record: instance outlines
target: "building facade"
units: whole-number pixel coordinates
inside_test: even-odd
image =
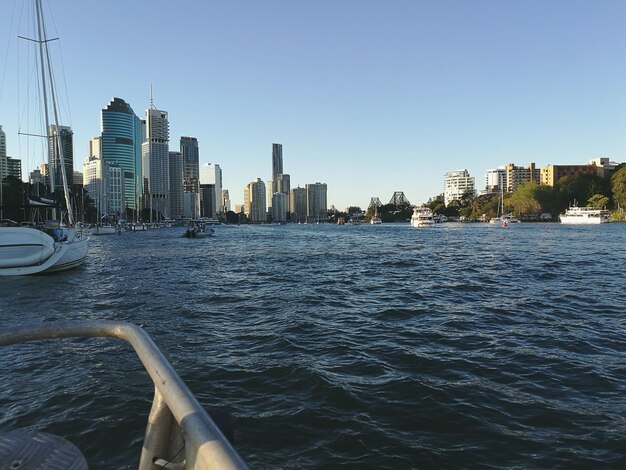
[[[134,112],[130,105],[122,99],[115,97],[108,103],[107,107],[101,110],[101,130],[100,155],[105,163],[119,165],[124,171],[122,188],[124,200],[129,209],[135,210],[141,206],[142,182],[142,138],[141,134],[142,128],[140,119]]]
[[[171,151],[169,154],[170,182],[170,217],[177,219],[184,217],[184,207],[183,170],[184,166],[182,153],[180,152]]]
[[[266,187],[264,182],[259,177],[257,180],[248,184],[244,189],[244,212],[251,223],[266,223]]]
[[[199,191],[200,178],[199,173],[199,148],[197,138],[193,137],[184,136],[180,138],[180,151],[183,157],[183,167],[184,191],[198,193]]]
[[[216,214],[215,185],[213,184],[204,184],[200,183],[200,211],[201,217],[216,218]]]
[[[532,182],[538,184],[540,183],[540,170],[535,167],[535,163],[531,163],[526,167],[520,167],[516,166],[512,163],[508,163],[505,168],[506,172],[506,183],[505,192],[514,192],[517,187],[523,183]]]
[[[145,140],[142,144],[142,173],[147,186],[144,191],[148,200],[144,203],[150,211],[157,211],[161,217],[170,217],[170,199],[169,150],[169,131],[168,112],[151,108],[146,110],[146,115],[144,123]]]
[[[272,222],[277,223],[286,223],[287,219],[287,210],[286,201],[287,199],[284,193],[278,192],[272,195]]]
[[[217,215],[223,214],[223,208],[221,203],[222,199],[222,170],[218,164],[211,163],[207,163],[200,168],[200,185],[212,184],[216,193],[212,196],[213,204],[215,205],[213,212]]]
[[[302,223],[306,222],[307,210],[307,192],[305,188],[296,187],[290,191],[290,205],[289,207],[290,215],[291,222]]]
[[[573,177],[583,175],[593,175],[597,174],[597,166],[593,164],[587,165],[549,165],[540,168],[540,184],[554,187],[559,180],[560,179],[567,176]]]
[[[313,222],[314,221],[319,221],[327,217],[327,185],[317,182],[317,183],[305,185],[307,205],[307,221]]]
[[[458,170],[446,173],[444,181],[444,204],[448,205],[455,200],[460,201],[467,192],[474,194],[475,190],[475,180],[466,169],[462,170]]]
[[[495,169],[491,169],[487,170],[485,177],[485,186],[484,190],[481,194],[490,194],[499,193],[505,190],[506,184],[506,168],[503,166]]]
[[[22,181],[22,169],[21,160],[9,157],[6,157],[6,175],[14,177]]]
[[[223,189],[222,192],[222,205],[225,213],[229,211],[231,211],[231,203],[228,190]]]
[[[7,170],[7,152],[6,133],[2,130],[2,126],[0,124],[0,182],[8,175]]]
[[[276,187],[278,175],[283,173],[283,151],[282,144],[274,143],[272,145],[272,184],[274,185],[272,188],[272,194],[278,191]]]
[[[70,127],[66,126],[49,125],[49,132],[50,137],[49,144],[49,150],[51,169],[54,182],[54,190],[62,190],[63,188],[61,161],[63,161],[63,165],[68,184],[71,184],[73,173],[74,162],[73,143],[73,133]]]

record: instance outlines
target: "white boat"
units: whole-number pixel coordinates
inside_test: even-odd
[[[411,218],[411,225],[414,227],[427,227],[431,226],[435,224],[433,213],[431,209],[427,207],[415,207],[413,210],[413,214]]]
[[[610,223],[610,218],[608,210],[589,207],[583,207],[571,206],[564,212],[566,213],[560,215],[560,220],[562,224],[579,224],[590,225],[606,223]]]
[[[83,263],[87,256],[89,241],[75,226],[68,184],[68,176],[65,170],[63,147],[60,137],[53,139],[51,121],[59,128],[56,92],[53,83],[53,76],[43,16],[43,11],[40,0],[36,0],[35,5],[36,9],[38,37],[34,42],[38,43],[38,59],[42,97],[44,106],[42,120],[46,127],[46,135],[48,142],[56,142],[67,211],[67,226],[56,220],[47,222],[45,226],[40,228],[24,227],[0,227],[0,275],[11,276],[44,273],[63,270],[75,267]],[[49,204],[38,202],[40,206],[50,205],[53,219],[57,219],[54,201]],[[48,164],[52,167],[52,145],[48,145]],[[50,187],[55,188],[54,171],[49,173]],[[52,104],[52,110],[49,109],[48,103]]]
[[[372,216],[370,220],[370,224],[374,224],[374,225],[378,224],[382,224],[382,220],[378,215],[377,208],[376,206],[374,216]]]
[[[206,226],[206,224],[199,222],[193,222],[188,225],[186,230],[183,235],[183,238],[207,238],[215,236],[215,230],[211,228]]]
[[[436,214],[438,215],[434,215],[433,220],[434,218],[434,223],[444,223],[448,221],[448,217],[443,214]]]
[[[90,235],[109,235],[118,233],[118,229],[114,226],[110,224],[98,224],[90,230]]]

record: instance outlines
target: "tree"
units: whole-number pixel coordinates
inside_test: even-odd
[[[527,182],[518,186],[508,200],[509,205],[513,208],[514,212],[519,215],[536,214],[541,213],[541,205],[536,196],[539,186],[533,182]]]
[[[616,171],[613,175],[611,179],[611,187],[613,198],[614,203],[618,205],[622,208],[626,208],[626,166],[623,166]]]
[[[608,197],[601,194],[594,194],[587,202],[588,206],[601,209],[606,207],[609,201]]]

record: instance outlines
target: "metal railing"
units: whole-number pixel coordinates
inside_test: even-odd
[[[8,345],[30,341],[75,337],[109,337],[123,340],[130,343],[155,385],[155,393],[145,435],[143,448],[139,466],[139,470],[155,470],[163,468],[168,458],[174,442],[181,442],[184,438],[185,452],[185,461],[177,464],[168,464],[167,468],[203,469],[246,469],[246,465],[155,344],[147,333],[137,326],[126,322],[102,321],[81,321],[77,322],[59,322],[37,325],[0,329],[0,346]]]

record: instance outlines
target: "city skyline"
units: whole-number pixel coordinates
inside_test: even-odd
[[[397,2],[391,7],[374,2],[296,4],[268,1],[261,6],[245,1],[196,6],[194,18],[174,19],[171,4],[156,2],[147,10],[141,2],[129,5],[115,0],[101,5],[69,1],[59,8],[73,14],[55,13],[49,36],[60,36],[62,49],[72,120],[60,120],[74,131],[74,169],[86,158],[89,139],[98,133],[101,108],[114,97],[121,97],[136,110],[149,108],[149,86],[153,83],[155,105],[169,113],[171,140],[188,135],[198,138],[201,163],[218,162],[224,171],[223,187],[231,190],[233,204],[241,202],[240,188],[256,178],[270,179],[267,163],[273,141],[282,143],[293,188],[321,180],[328,184],[328,206],[366,205],[372,196],[385,200],[397,189],[416,204],[442,192],[445,173],[464,168],[480,183],[487,169],[512,162],[518,165],[583,164],[600,155],[624,162],[626,143],[626,94],[621,84],[625,66],[620,57],[626,37],[618,21],[626,12],[622,2],[528,2],[516,4],[480,1],[467,5],[460,1],[426,2]],[[13,45],[6,57],[0,100],[0,121],[7,135],[7,155],[22,159],[23,175],[41,164],[17,142],[18,123],[24,124],[16,98],[15,37],[29,32],[9,23],[12,11],[0,19],[1,42]],[[128,42],[141,41],[155,26],[169,32],[153,40],[144,60],[138,61]],[[189,22],[208,25],[194,37],[186,32]],[[180,70],[191,61],[195,74],[181,74]],[[274,21],[284,26],[279,32],[265,26]],[[113,13],[123,6],[129,14],[119,17]],[[93,17],[104,18],[100,23],[86,20]]]

